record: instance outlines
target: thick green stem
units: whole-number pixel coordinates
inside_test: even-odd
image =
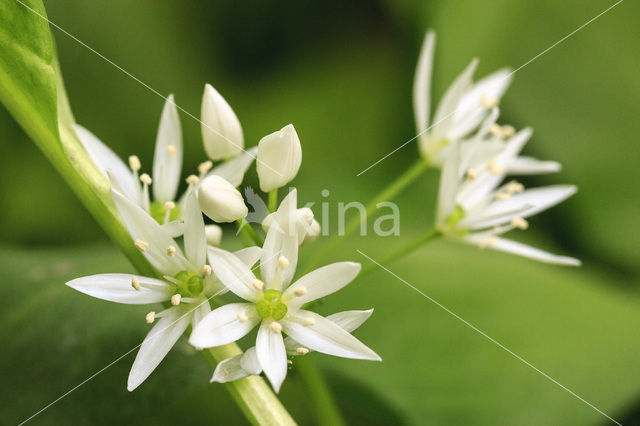
[[[371,272],[379,267],[380,265],[385,266],[409,254],[431,241],[442,235],[442,233],[435,229],[431,229],[415,240],[388,255],[375,263],[370,264],[362,270],[358,277],[360,277]]]
[[[297,357],[295,361],[295,369],[300,376],[307,391],[312,396],[311,401],[313,405],[314,417],[319,425],[329,425],[336,426],[345,425],[346,423],[326,382],[320,373],[312,358],[307,356],[303,357]]]
[[[275,189],[268,193],[268,208],[270,212],[274,212],[277,208],[278,204],[278,188]]]
[[[380,202],[389,201],[395,197],[411,183],[428,169],[430,165],[428,161],[421,157],[413,165],[386,187],[365,206],[365,217],[370,217]],[[361,223],[361,215],[359,214],[350,219],[345,227],[344,234],[336,236],[328,242],[319,250],[314,255],[310,260],[308,264],[307,271],[312,269],[319,265],[320,261],[329,253],[334,251],[340,243],[357,230]]]

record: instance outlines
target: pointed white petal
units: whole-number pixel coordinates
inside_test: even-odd
[[[232,292],[245,300],[254,302],[257,301],[258,293],[253,284],[256,277],[247,265],[240,259],[230,252],[218,248],[208,247],[208,256],[209,262],[216,277]]]
[[[255,346],[248,349],[242,356],[241,360],[241,364],[242,368],[250,374],[254,375],[258,375],[262,372],[262,368],[260,365],[257,355],[257,351]]]
[[[210,84],[206,84],[203,96],[201,108],[201,128],[204,147],[208,157],[215,161],[229,158],[241,152],[244,146],[244,139],[241,125],[235,113],[225,99]]]
[[[184,234],[185,230],[184,222],[181,220],[175,220],[161,225],[162,229],[172,238],[176,238]]]
[[[521,156],[516,158],[515,158],[508,163],[506,169],[506,173],[510,175],[520,175],[543,174],[557,172],[561,171],[561,164],[554,161],[543,161],[531,157]]]
[[[108,147],[98,139],[95,135],[85,128],[74,123],[73,128],[80,141],[92,160],[105,176],[107,176],[107,170],[111,170],[112,176],[116,179],[121,191],[128,197],[133,200],[137,200],[139,196],[138,182],[135,179],[132,172],[122,160]]]
[[[373,351],[349,333],[331,321],[319,315],[309,311],[301,310],[291,319],[281,322],[284,330],[288,336],[310,349],[331,355],[348,358],[371,360],[375,360],[379,361],[382,359]],[[303,321],[313,319],[314,324],[309,326],[303,325]]]
[[[224,345],[235,341],[241,338],[250,332],[260,320],[253,304],[247,303],[234,303],[225,305],[210,312],[207,316],[202,319],[194,329],[189,339],[189,343],[198,348],[204,348]]]
[[[283,200],[273,217],[273,221],[267,233],[263,247],[263,253],[261,261],[261,275],[263,280],[266,284],[273,282],[278,265],[278,261],[281,256],[285,257],[288,261],[289,265],[285,270],[281,272],[280,289],[286,287],[290,282],[296,270],[298,254],[298,242],[296,222],[297,214],[297,192],[294,188]]]
[[[207,315],[211,312],[210,304],[208,299],[204,297],[200,297],[195,303],[195,309],[192,305],[191,309],[193,309],[192,328],[193,328]]]
[[[75,279],[66,283],[70,287],[85,294],[101,299],[124,304],[145,304],[161,302],[169,300],[171,296],[171,286],[167,283],[161,280],[129,274],[98,274]],[[132,280],[135,276],[141,286],[140,290],[133,289]]]
[[[208,175],[217,175],[223,178],[236,187],[240,186],[248,169],[256,158],[258,147],[254,147],[243,152],[214,168]]]
[[[361,264],[353,262],[338,262],[317,269],[305,275],[299,279],[284,292],[283,297],[290,309],[296,309],[305,304],[333,293],[339,290],[348,284],[357,276],[361,269]],[[296,291],[304,290],[304,294],[297,296]]]
[[[277,333],[272,330],[268,321],[263,321],[258,331],[256,342],[256,350],[259,363],[273,387],[277,394],[287,374],[287,357],[282,335],[281,333]]]
[[[143,342],[137,355],[129,375],[127,389],[131,391],[138,387],[154,370],[184,332],[189,324],[191,317],[186,308],[182,307],[170,308],[164,317],[160,319],[151,330]]]
[[[456,196],[460,182],[458,177],[459,173],[461,153],[460,152],[460,143],[455,142],[452,147],[449,156],[445,162],[440,175],[440,179],[437,206],[437,217],[436,219],[438,226],[443,226],[453,212],[456,204]]]
[[[420,134],[427,129],[429,123],[432,73],[435,42],[435,33],[430,29],[426,34],[424,39],[415,72],[413,90],[413,103],[417,134]]]
[[[237,380],[251,375],[241,367],[241,359],[243,355],[238,355],[233,357],[225,359],[218,364],[210,381],[212,382],[225,383]]]
[[[181,173],[183,152],[181,127],[178,112],[175,104],[173,95],[170,95],[165,103],[161,117],[156,140],[153,169],[153,184],[152,188],[155,201],[162,203],[175,200]]]
[[[187,269],[188,264],[180,248],[170,235],[147,213],[120,193],[112,189],[111,194],[118,211],[119,212],[128,231],[134,241],[139,240],[149,243],[147,249],[142,252],[149,262],[159,271],[163,274],[172,276],[183,270]],[[167,255],[167,248],[172,245],[176,250],[175,254],[172,256]]]
[[[262,255],[262,248],[257,246],[253,246],[245,248],[235,251],[233,254],[244,263],[247,267],[252,268],[258,261]]]
[[[439,104],[434,117],[431,131],[435,139],[446,138],[454,122],[455,112],[462,96],[468,90],[472,83],[472,77],[478,63],[477,59],[473,59],[471,62],[456,79],[447,90],[443,96]]]
[[[562,265],[577,266],[581,264],[580,260],[571,257],[555,255],[539,249],[514,241],[502,238],[492,238],[488,244],[486,236],[471,234],[465,237],[465,240],[475,245],[480,245],[487,248],[510,253],[540,261],[546,263]]]
[[[194,267],[196,271],[201,271],[206,261],[207,250],[207,246],[204,221],[196,197],[194,190],[189,190],[185,200],[184,219],[184,229],[185,227],[184,241],[186,256]]]

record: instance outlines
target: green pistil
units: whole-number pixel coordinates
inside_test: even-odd
[[[464,210],[460,205],[456,205],[452,213],[449,217],[446,222],[447,227],[453,227],[466,216],[466,214]]]
[[[166,211],[164,204],[156,201],[152,201],[150,205],[150,214],[158,223],[163,224],[165,219]],[[171,211],[169,215],[169,221],[178,220],[180,213],[180,208],[176,205]]]
[[[179,293],[183,297],[191,297],[198,296],[203,290],[204,285],[202,277],[196,274],[186,271],[182,271],[177,274],[173,277],[181,283],[176,285],[176,293]]]
[[[270,289],[264,292],[263,299],[256,303],[256,309],[259,316],[264,319],[271,318],[274,320],[279,320],[285,317],[288,310],[287,306],[281,300],[282,296],[281,291]]]

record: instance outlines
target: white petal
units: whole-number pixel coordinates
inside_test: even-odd
[[[241,152],[244,146],[244,139],[241,125],[236,115],[230,106],[222,96],[210,84],[206,84],[203,96],[201,108],[201,128],[204,147],[207,154],[211,159],[215,161],[229,158]]]
[[[299,279],[284,292],[283,296],[290,309],[296,309],[304,304],[336,292],[351,282],[357,276],[361,269],[361,264],[353,262],[337,262],[317,269],[305,275]],[[295,296],[295,290],[305,288],[305,293],[300,296]]]
[[[274,189],[281,188],[295,178],[301,165],[302,155],[300,140],[293,125],[289,124],[280,130],[266,136],[261,139],[258,146],[256,170],[259,178],[260,187],[263,192],[269,192]]]
[[[554,161],[543,161],[530,157],[520,156],[510,161],[506,168],[506,173],[512,175],[520,175],[543,174],[557,172],[561,171],[561,164]]]
[[[66,283],[70,287],[83,293],[97,298],[114,302],[126,304],[145,304],[161,302],[169,300],[171,296],[171,286],[167,283],[161,280],[129,274],[98,274],[75,279]],[[137,290],[132,287],[132,279],[136,277],[141,286],[141,290]]]
[[[260,320],[253,304],[247,303],[231,303],[223,306],[212,311],[200,321],[193,331],[189,339],[190,344],[199,348],[204,348],[224,345],[235,341],[243,337],[251,331]],[[238,316],[244,316],[242,320]]]
[[[331,355],[348,358],[371,360],[375,360],[379,361],[382,359],[373,351],[349,333],[328,319],[309,311],[300,310],[292,320],[282,321],[283,330],[293,339],[310,349]],[[314,319],[314,325],[306,326],[302,324],[303,320],[310,318]]]
[[[443,166],[440,177],[437,206],[437,222],[439,226],[443,226],[455,209],[456,202],[456,196],[459,186],[459,176],[460,160],[461,156],[460,151],[460,143],[454,142],[449,155]]]
[[[112,176],[116,180],[120,190],[129,198],[135,201],[139,200],[139,184],[134,178],[133,173],[121,159],[108,147],[98,139],[95,135],[85,128],[74,123],[73,128],[80,141],[92,160],[105,176],[107,176],[107,170],[111,170]]]
[[[120,193],[112,189],[111,194],[118,211],[119,212],[128,231],[134,241],[141,240],[148,243],[148,248],[142,252],[149,262],[159,271],[163,274],[172,276],[183,270],[187,269],[188,263],[184,257],[180,248],[167,231],[163,228],[147,213]],[[176,253],[172,256],[167,255],[167,247],[172,246],[176,249]]]
[[[170,309],[165,316],[160,319],[151,330],[143,342],[137,355],[129,375],[127,389],[131,391],[138,387],[154,370],[184,332],[189,324],[191,316],[185,307]]]
[[[268,321],[263,321],[258,331],[256,346],[257,355],[260,365],[273,387],[277,394],[287,374],[287,357],[282,335],[281,333],[277,333],[272,330]]]
[[[258,375],[262,372],[262,368],[260,365],[257,355],[257,351],[255,346],[248,349],[242,356],[241,361],[241,365],[244,370],[253,375]]]
[[[247,265],[240,259],[230,252],[218,248],[208,247],[208,259],[214,273],[223,284],[232,292],[245,300],[254,302],[257,301],[258,293],[253,284],[256,277]]]
[[[189,190],[185,200],[184,221],[185,232],[184,237],[185,250],[187,258],[195,268],[196,271],[201,271],[206,261],[207,249],[207,245],[204,221],[195,194],[195,190]]]
[[[424,39],[415,72],[413,91],[413,103],[417,134],[420,134],[427,129],[429,122],[430,110],[431,86],[433,63],[435,40],[435,33],[430,29],[426,34]]]
[[[261,261],[261,274],[263,281],[267,284],[273,282],[278,266],[278,261],[281,256],[285,257],[289,261],[289,266],[280,274],[280,290],[290,283],[296,270],[298,254],[298,242],[296,222],[297,214],[297,192],[294,188],[283,200],[273,217],[273,221],[267,233],[263,247],[263,253]]]
[[[204,297],[200,297],[196,303],[195,301],[195,309],[192,304],[191,310],[193,308],[192,329],[207,315],[211,312],[211,308],[208,299]]]
[[[233,222],[239,219],[246,217],[248,213],[248,209],[244,202],[242,195],[237,189],[223,178],[212,174],[202,180],[198,188],[198,200],[200,208],[208,217],[217,222]]]
[[[261,247],[256,246],[252,246],[235,251],[233,254],[244,263],[247,267],[251,268],[259,261],[263,251]]]
[[[470,234],[464,239],[475,245],[480,245],[487,248],[510,253],[547,263],[561,265],[578,266],[581,264],[580,260],[571,257],[555,255],[539,249],[514,241],[502,238],[494,238],[488,241],[486,236]]]
[[[236,187],[240,186],[248,169],[256,158],[258,147],[254,147],[239,154],[233,158],[215,167],[207,176],[212,174],[220,176]]]
[[[161,117],[156,140],[153,169],[153,183],[152,188],[155,201],[162,203],[175,200],[179,182],[182,165],[183,150],[182,143],[182,132],[177,109],[175,104],[173,95],[170,95],[165,103]]]
[[[184,234],[184,222],[181,220],[173,220],[175,221],[168,222],[161,225],[162,229],[172,238],[176,238]]]
[[[221,242],[223,232],[221,227],[214,224],[210,224],[205,226],[206,241],[209,246],[219,247]]]
[[[242,355],[238,355],[219,362],[210,381],[212,382],[225,383],[237,380],[251,375],[241,367],[241,361]]]

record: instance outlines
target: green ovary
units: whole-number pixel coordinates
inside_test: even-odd
[[[150,205],[150,214],[158,223],[163,224],[164,222],[166,211],[164,204],[156,201],[152,201]],[[177,220],[180,215],[180,209],[176,204],[176,207],[172,209],[169,215],[169,221]]]
[[[176,285],[176,292],[185,297],[191,297],[198,296],[203,290],[204,285],[202,277],[196,274],[186,271],[182,271],[177,274],[173,277],[181,283]]]
[[[270,289],[264,292],[264,298],[256,303],[256,309],[259,316],[264,319],[269,318],[276,320],[284,318],[288,310],[287,306],[281,300],[282,296],[281,291]]]

